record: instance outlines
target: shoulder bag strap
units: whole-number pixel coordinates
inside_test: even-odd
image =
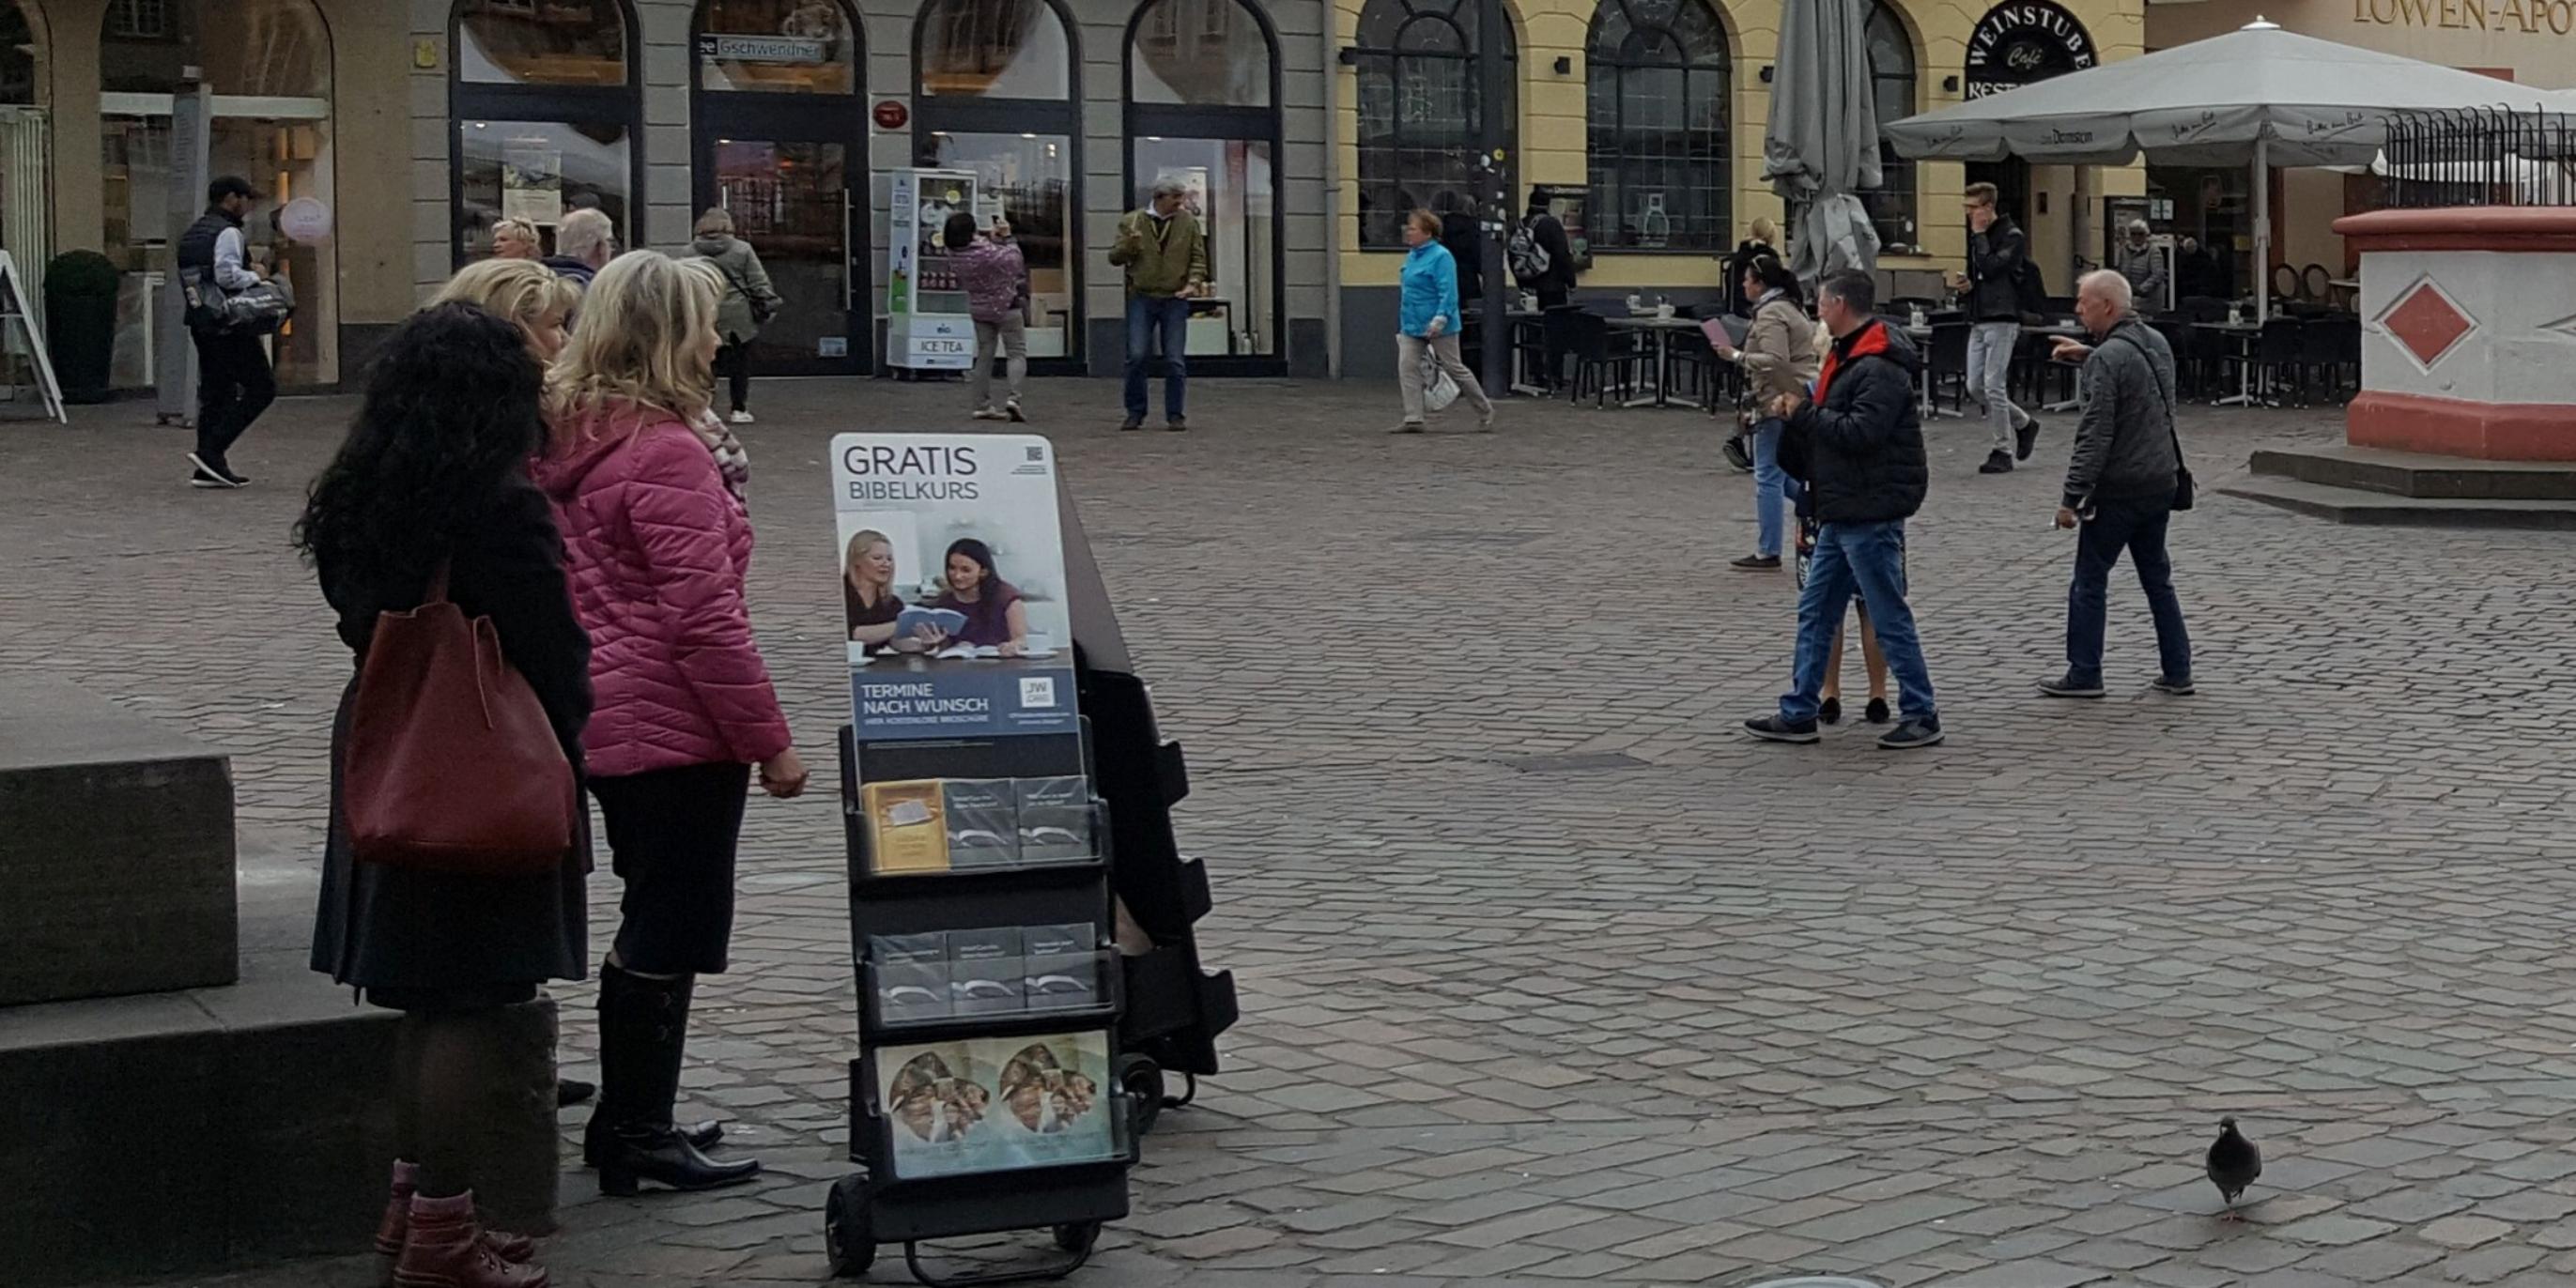
[[[2124,335],[2117,335],[2105,340],[2105,345],[2115,342],[2129,345],[2148,365],[2151,385],[2156,389],[2161,404],[2167,415],[2169,438],[2173,446],[2178,468],[2182,461],[2172,395],[2155,369],[2151,354],[2131,337]]]
[[[448,600],[452,559],[448,557],[441,557],[435,565],[423,595],[422,604],[444,603]]]

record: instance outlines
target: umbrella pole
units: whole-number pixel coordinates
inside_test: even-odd
[[[2254,147],[2252,166],[2252,184],[2254,268],[2256,278],[2257,324],[2268,321],[2270,266],[2270,219],[2268,145],[2268,133],[2258,133]]]

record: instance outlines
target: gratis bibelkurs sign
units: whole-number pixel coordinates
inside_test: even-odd
[[[860,742],[1075,733],[1079,729],[1054,457],[1047,439],[1028,435],[844,434],[833,439],[837,555],[855,731]]]
[[[1968,43],[1963,95],[1969,99],[1982,98],[2097,65],[2099,56],[2087,29],[2070,12],[2050,0],[2013,0],[1990,9],[1976,26]]]

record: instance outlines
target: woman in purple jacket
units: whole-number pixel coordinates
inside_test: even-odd
[[[1025,421],[1019,398],[1027,367],[1025,343],[1026,268],[1022,251],[1011,239],[1011,225],[998,217],[989,233],[979,238],[972,215],[962,212],[951,215],[941,231],[967,295],[976,334],[976,356],[969,387],[974,419]],[[1007,360],[1008,400],[998,409],[990,402],[991,380],[997,346]]]

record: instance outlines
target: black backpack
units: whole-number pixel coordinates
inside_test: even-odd
[[[2048,310],[2048,293],[2041,271],[2026,251],[2011,271],[2010,278],[2019,311],[2027,316],[2044,316]]]
[[[1525,219],[1513,232],[1507,243],[1507,263],[1514,277],[1525,283],[1544,277],[1552,266],[1551,256],[1537,241],[1530,227],[1535,219]]]

